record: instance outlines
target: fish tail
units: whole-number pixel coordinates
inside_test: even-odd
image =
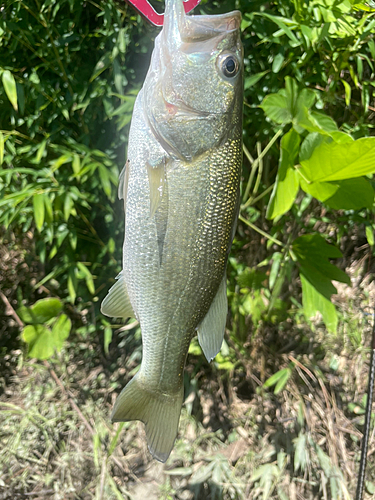
[[[149,450],[153,457],[162,462],[165,462],[169,456],[174,444],[177,435],[179,419],[183,400],[183,388],[182,386],[180,392],[174,395],[164,394],[156,391],[148,390],[141,381],[138,373],[125,387],[118,397],[115,403],[111,418],[113,422],[136,420],[141,420],[145,425],[146,434]]]

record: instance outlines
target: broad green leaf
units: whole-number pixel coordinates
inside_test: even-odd
[[[292,78],[290,77],[286,77],[285,80],[285,92],[287,103],[287,107],[289,111],[293,118],[296,115],[297,111],[298,89],[298,85],[296,81]]]
[[[52,335],[50,330],[46,327],[42,325],[27,325],[23,330],[21,336],[24,341],[29,344],[28,357],[35,358],[41,360],[47,359],[53,356],[55,347]]]
[[[260,106],[268,117],[277,123],[282,124],[286,124],[292,122],[292,116],[288,107],[288,102],[284,92],[284,94],[280,92],[276,94],[270,94],[264,98]]]
[[[371,209],[374,199],[374,191],[370,182],[367,181],[366,178],[360,177],[359,178],[349,179],[337,182],[338,188],[332,196],[324,200],[324,203],[330,207],[337,210],[357,210],[363,208],[367,208]],[[323,184],[330,184],[328,183],[320,183]]]
[[[66,314],[61,314],[53,326],[51,334],[53,338],[54,347],[58,352],[62,349],[64,342],[68,337],[71,329],[71,321]]]
[[[322,142],[326,142],[330,140],[329,138],[317,132],[312,132],[314,133],[309,133],[303,141],[299,153],[299,161],[301,162],[310,158],[315,150]]]
[[[61,301],[56,298],[46,298],[38,301],[30,307],[22,306],[17,310],[17,313],[20,317],[24,323],[35,324],[42,324],[57,316],[61,311],[63,306]]]
[[[334,258],[340,258],[342,255],[339,249],[327,243],[323,237],[318,234],[309,234],[298,237],[293,243],[292,247],[293,253],[300,265],[301,271],[317,290],[329,300],[332,294],[336,293],[336,288],[332,285],[331,280],[339,281],[350,285],[350,279],[347,274],[334,265],[330,263],[329,259]]]
[[[300,138],[296,131],[292,128],[288,133],[284,135],[281,141],[281,150],[279,167],[275,183],[267,210],[266,217],[272,219],[286,213],[292,206],[299,189],[299,177],[298,173],[294,168],[295,160],[299,150]]]
[[[5,91],[10,102],[15,110],[18,111],[17,96],[17,90],[16,83],[14,77],[10,71],[9,70],[5,70],[2,74],[2,81]]]
[[[375,172],[375,137],[368,137],[345,143],[322,143],[315,149],[312,155],[309,159],[301,161],[301,167],[300,171],[307,182],[312,182],[333,181],[353,178],[371,174]]]
[[[332,302],[319,292],[301,272],[300,276],[302,288],[302,301],[304,313],[307,318],[313,317],[317,312],[321,312],[324,323],[329,331],[336,332],[338,319],[336,310]]]
[[[329,262],[329,258],[339,258],[342,254],[337,248],[327,243],[324,238],[317,234],[301,236],[294,241],[292,247],[292,251],[300,266],[300,275],[302,287],[302,301],[305,315],[309,318],[315,315],[318,310],[321,314],[328,329],[332,331],[336,331],[337,323],[337,314],[334,305],[330,302],[331,295],[338,292],[331,281],[334,280],[343,282],[350,285],[350,279],[344,272]]]
[[[4,136],[2,132],[0,130],[0,166],[2,165],[4,156]]]
[[[304,191],[320,201],[324,202],[327,199],[331,198],[336,192],[339,188],[338,182],[334,183],[328,182],[314,182],[310,183],[306,182],[302,177],[300,180],[300,185],[303,190]]]
[[[33,196],[33,200],[34,218],[36,226],[40,233],[44,223],[45,207],[43,194],[34,194]]]

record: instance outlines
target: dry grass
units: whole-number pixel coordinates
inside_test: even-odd
[[[355,280],[355,266],[351,269],[354,285],[353,291],[341,288],[335,299],[342,313],[338,335],[328,334],[317,318],[312,331],[298,315],[275,326],[262,324],[242,348],[228,335],[229,354],[218,363],[206,364],[194,341],[188,360],[185,391],[187,396],[181,416],[179,437],[166,465],[153,461],[147,450],[142,423],[110,424],[109,415],[116,395],[129,378],[141,359],[139,330],[115,332],[108,356],[104,355],[101,335],[88,326],[77,331],[59,357],[48,363],[26,361],[17,346],[18,328],[2,302],[0,306],[2,344],[0,366],[0,500],[28,499],[75,500],[144,500],[227,500],[231,499],[264,500],[348,500],[354,498],[360,452],[361,431],[363,424],[363,396],[366,390],[368,371],[368,350],[371,318],[365,306],[375,299],[375,286],[369,281]],[[261,386],[269,376],[286,366],[293,366],[291,378],[278,395]],[[372,432],[368,458],[366,500],[372,499],[375,486],[375,440]],[[19,268],[24,269],[21,256],[7,254]],[[16,302],[16,286],[6,290],[11,303]]]

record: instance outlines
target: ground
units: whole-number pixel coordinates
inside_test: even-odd
[[[29,264],[23,255],[1,246],[2,280],[0,284],[3,297],[1,301],[0,418],[0,500],[29,499],[73,500],[158,499],[170,500],[259,499],[297,500],[354,498],[364,417],[364,396],[367,384],[372,317],[369,306],[375,302],[375,288],[363,262],[352,262],[349,270],[353,287],[340,285],[334,299],[340,310],[340,326],[337,334],[328,333],[318,318],[309,325],[296,313],[278,324],[260,324],[256,330],[249,329],[248,339],[241,349],[227,330],[223,357],[208,365],[194,339],[188,359],[185,377],[185,398],[176,445],[165,465],[153,460],[148,452],[142,423],[110,424],[110,414],[116,396],[137,368],[142,353],[139,328],[117,326],[107,355],[104,351],[102,334],[87,325],[94,316],[90,310],[85,312],[86,327],[77,329],[60,354],[45,362],[27,359],[24,345],[19,340],[20,327],[17,323],[17,283],[25,277],[41,272]],[[375,440],[373,430],[370,437],[365,499],[373,498],[375,489]],[[289,379],[276,395],[273,387],[264,387],[263,382],[280,369],[289,370]]]

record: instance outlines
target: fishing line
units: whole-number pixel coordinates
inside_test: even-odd
[[[359,472],[356,494],[356,500],[362,500],[365,481],[365,476],[367,460],[368,443],[370,431],[371,415],[375,377],[375,311],[374,309],[373,320],[371,350],[371,354],[369,376],[367,395],[367,402],[366,406],[364,430],[362,444]]]

